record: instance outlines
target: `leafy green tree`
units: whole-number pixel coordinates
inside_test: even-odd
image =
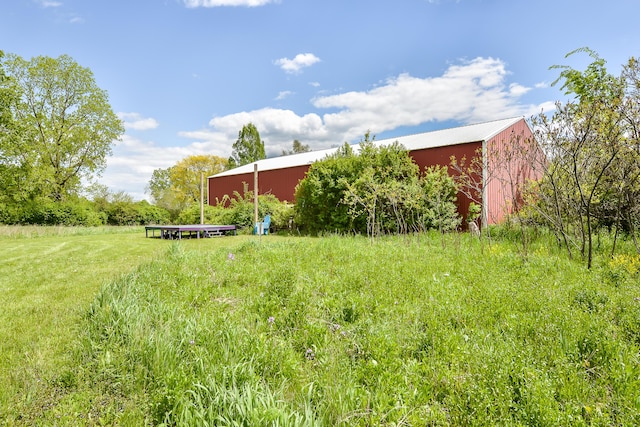
[[[12,222],[13,215],[9,215],[9,211],[13,210],[18,207],[10,208],[9,206],[21,192],[24,184],[26,184],[22,178],[26,174],[25,167],[16,163],[11,155],[12,151],[9,147],[9,136],[14,124],[11,107],[16,101],[18,97],[18,91],[12,79],[5,73],[4,58],[4,53],[0,50],[0,210],[3,214],[0,217],[0,221],[5,222]]]
[[[618,225],[615,230],[622,229],[632,236],[637,252],[640,253],[640,245],[637,238],[637,229],[640,225],[640,62],[633,56],[623,68],[621,75],[625,90],[624,109],[625,137],[623,146],[620,155],[621,160],[612,181],[611,187],[616,189],[615,196],[618,201],[614,213],[609,216],[614,225]]]
[[[16,96],[15,88],[11,86],[9,78],[6,74],[4,68],[4,52],[0,50],[0,133],[6,133],[12,120],[10,107],[13,103]]]
[[[169,175],[171,185],[170,189],[173,193],[176,200],[181,207],[185,207],[192,203],[200,201],[201,189],[201,175],[204,174],[205,179],[209,176],[219,173],[227,169],[228,162],[226,159],[212,155],[191,155],[177,162],[174,166],[170,168]],[[206,181],[204,184],[206,189]]]
[[[171,212],[173,219],[177,218],[181,211],[195,203],[199,204],[200,196],[201,174],[207,177],[226,170],[228,164],[226,159],[212,155],[193,155],[180,160],[170,168],[154,170],[146,189],[154,204]]]
[[[266,158],[265,147],[257,129],[253,123],[248,123],[239,132],[238,138],[234,144],[232,154],[228,161],[229,169],[247,164]]]
[[[287,151],[288,150],[282,150],[282,155],[288,155],[302,153],[311,151],[310,150],[310,146],[306,144],[302,144],[299,140],[295,139],[292,144],[292,149]]]
[[[24,198],[40,195],[55,200],[62,200],[79,192],[83,178],[88,179],[100,174],[106,166],[106,157],[110,155],[113,143],[124,133],[124,126],[109,106],[107,93],[98,87],[91,71],[79,65],[70,57],[65,55],[55,58],[39,56],[28,61],[16,55],[9,55],[4,65],[10,86],[17,94],[8,107],[11,122],[0,136],[1,161],[23,177],[14,179],[20,182],[20,191]],[[7,90],[7,81],[1,85]]]
[[[638,113],[638,88],[637,83],[638,67],[632,58],[621,77],[616,77],[608,73],[604,60],[591,50],[585,48],[569,53],[586,52],[594,61],[582,72],[567,66],[552,67],[562,70],[557,82],[563,81],[562,88],[574,98],[563,104],[558,103],[556,110],[550,117],[542,114],[533,119],[536,136],[548,159],[540,165],[544,177],[536,187],[537,213],[551,226],[559,240],[564,243],[571,257],[573,248],[577,248],[589,267],[593,264],[593,235],[602,225],[616,226],[616,234],[626,218],[627,230],[633,230],[633,223],[638,220],[633,208],[638,202],[638,165],[640,149],[637,129],[640,125],[640,117]]]
[[[153,203],[157,205],[166,207],[168,208],[175,205],[174,198],[170,190],[171,186],[170,176],[171,172],[171,168],[162,168],[153,170],[151,178],[146,188],[146,192],[150,195]]]

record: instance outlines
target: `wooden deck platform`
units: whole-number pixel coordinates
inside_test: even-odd
[[[145,233],[147,237],[166,239],[176,239],[180,240],[184,237],[193,238],[221,236],[232,233],[236,234],[236,225],[220,225],[198,224],[193,225],[159,225],[145,226]],[[158,235],[156,235],[156,231],[158,231]]]

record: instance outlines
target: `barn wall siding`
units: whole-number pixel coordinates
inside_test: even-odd
[[[482,147],[482,142],[474,142],[443,147],[439,147],[427,149],[410,151],[410,155],[414,161],[420,168],[420,172],[423,173],[427,167],[436,166],[449,166],[451,162],[451,157],[454,156],[459,162],[462,158],[466,158],[467,164],[474,156],[478,155]],[[456,203],[459,213],[466,218],[471,200],[462,193],[458,193]],[[449,167],[449,174],[455,173]]]
[[[259,172],[259,194],[271,193],[282,201],[293,202],[296,185],[305,175],[309,168],[309,164],[290,168],[271,170]],[[451,156],[455,156],[458,160],[464,157],[469,160],[473,157],[482,146],[482,142],[476,142],[451,146],[409,151],[409,153],[415,163],[419,166],[421,173],[428,167],[440,165],[449,166]],[[248,184],[248,189],[253,191],[253,173],[246,173],[237,175],[209,178],[209,203],[214,205],[223,200],[224,194],[232,196],[235,190],[242,194],[245,183]],[[470,200],[460,192],[457,197],[458,210],[465,218],[468,211]]]
[[[490,224],[498,223],[511,211],[512,205],[510,201],[512,197],[520,197],[521,186],[516,186],[505,184],[512,177],[518,177],[519,181],[538,178],[533,171],[530,164],[521,162],[505,162],[501,160],[488,162],[487,176],[491,178],[486,188],[484,205],[487,210],[487,219]],[[299,181],[303,179],[310,165],[300,165],[287,168],[259,171],[259,194],[271,193],[281,201],[294,202],[294,191]],[[474,142],[423,149],[412,150],[408,153],[419,167],[422,174],[426,167],[438,165],[449,166],[453,155],[458,160],[466,157],[468,165],[472,158],[482,152],[483,141]],[[253,190],[253,173],[240,174],[209,178],[209,204],[214,205],[223,200],[224,195],[233,196],[235,191],[242,193],[246,183],[248,190]],[[485,156],[490,153],[501,155],[513,149],[514,136],[519,136],[521,140],[534,137],[525,120],[522,119],[485,142]],[[457,197],[458,211],[463,217],[467,216],[470,200],[460,192]],[[449,173],[453,172],[449,167]]]
[[[280,200],[283,201],[293,202],[295,189],[299,181],[303,179],[309,168],[309,164],[288,168],[263,171],[258,171],[259,176],[258,185],[259,194],[272,194]],[[242,194],[246,182],[249,191],[253,191],[254,179],[253,172],[244,174],[209,178],[209,205],[215,205],[222,201],[225,195],[233,196],[234,190]]]
[[[524,120],[523,120],[496,135],[486,142],[485,153],[488,166],[488,184],[486,190],[486,204],[488,223],[493,224],[500,223],[510,214],[514,211],[514,200],[522,201],[522,187],[528,180],[541,178],[533,169],[530,161],[522,161],[528,157],[527,147],[532,140],[533,136],[530,129]]]

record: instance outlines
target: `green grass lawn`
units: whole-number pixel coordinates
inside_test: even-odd
[[[77,342],[82,330],[81,317],[102,285],[134,269],[143,262],[147,262],[164,250],[158,241],[145,240],[143,231],[136,229],[116,232],[103,230],[26,227],[0,227],[0,336],[0,422],[25,418],[24,424],[29,424],[37,416],[54,406],[58,397],[52,383],[61,370],[68,369],[73,363],[71,350]]]
[[[0,256],[0,356],[6,361],[0,379],[0,423],[11,425],[397,425],[636,425],[640,423],[640,368],[638,357],[640,338],[640,258],[636,255],[598,258],[597,266],[590,272],[542,239],[529,246],[526,258],[508,241],[481,244],[467,235],[391,237],[372,242],[364,237],[319,237],[243,236],[175,242],[145,239],[142,229],[125,232],[59,236],[38,235],[0,237],[4,250]]]

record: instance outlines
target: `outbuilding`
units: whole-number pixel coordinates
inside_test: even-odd
[[[476,176],[481,185],[483,214],[483,223],[499,223],[512,209],[519,197],[522,186],[528,180],[538,178],[533,163],[530,146],[535,145],[532,132],[523,117],[517,117],[380,140],[373,140],[375,145],[388,145],[397,141],[407,149],[414,162],[424,171],[426,167],[438,165],[448,166],[451,174],[457,173],[451,167],[451,158],[455,157],[459,161],[465,157],[467,166],[475,159],[483,176]],[[254,171],[258,171],[258,194],[270,193],[282,201],[294,202],[294,194],[296,186],[314,162],[321,160],[335,152],[337,148],[322,150],[264,159],[208,177],[208,198],[210,206],[222,202],[225,195],[231,196],[236,192],[242,194],[245,186],[253,191]],[[465,216],[471,201],[462,192],[458,197],[458,211]],[[359,150],[359,144],[353,144],[354,153]],[[535,150],[534,156],[540,156],[539,150]]]

